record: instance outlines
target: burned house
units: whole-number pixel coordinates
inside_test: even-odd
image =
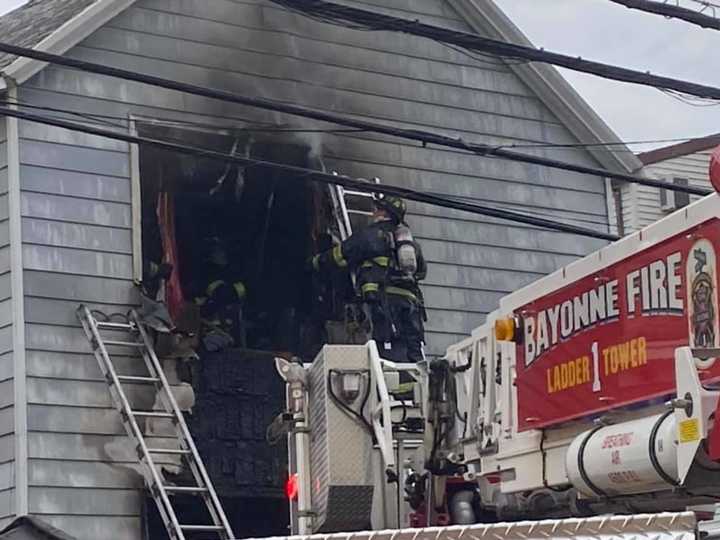
[[[21,515],[33,515],[79,539],[139,540],[157,525],[137,471],[136,459],[74,312],[80,302],[108,313],[124,312],[139,303],[136,282],[143,280],[144,261],[162,262],[172,245],[176,292],[191,301],[196,284],[207,281],[207,243],[219,239],[246,290],[244,353],[234,357],[230,349],[194,366],[168,361],[168,372],[180,388],[194,387],[188,414],[227,510],[241,535],[282,532],[284,508],[278,484],[283,460],[266,456],[265,427],[283,389],[262,363],[276,353],[310,358],[322,343],[336,339],[343,315],[331,301],[318,302],[317,286],[305,268],[309,255],[333,242],[327,188],[263,168],[245,169],[0,116],[0,528]],[[435,42],[399,34],[363,32],[312,20],[265,0],[33,0],[0,19],[0,40],[134,71],[411,128],[419,128],[494,145],[594,142],[616,138],[553,68],[468,55]],[[610,231],[617,230],[612,187],[606,179],[433,148],[370,133],[340,131],[334,126],[9,56],[0,56],[0,97],[5,105],[237,154],[380,181]],[[423,288],[428,314],[428,353],[438,355],[481,323],[501,296],[601,246],[603,242],[410,202],[408,219],[431,267]],[[345,0],[350,3],[515,42],[525,39],[490,0]],[[618,147],[612,152],[599,147],[526,150],[576,163],[628,171],[638,168],[635,157]],[[117,360],[129,374],[138,369],[137,360],[130,356]],[[132,389],[132,399],[153,402],[145,387]]]

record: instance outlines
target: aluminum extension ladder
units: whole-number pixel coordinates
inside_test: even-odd
[[[340,240],[344,241],[352,235],[352,226],[351,215],[373,216],[371,211],[354,208],[353,201],[364,200],[371,200],[373,196],[371,193],[346,189],[342,186],[335,184],[329,185],[331,201],[337,222],[340,235]],[[378,185],[381,181],[376,177],[373,182]]]
[[[115,406],[119,412],[128,435],[135,444],[145,481],[172,540],[185,540],[188,533],[204,533],[203,538],[208,538],[208,534],[219,540],[230,540],[234,538],[231,528],[166,377],[147,331],[136,311],[132,310],[126,318],[127,322],[113,322],[109,320],[98,320],[88,307],[81,305],[76,312],[107,382]],[[147,418],[165,418],[172,421],[176,431],[177,447],[172,449],[149,447],[137,420]],[[213,523],[205,525],[182,524],[170,500],[173,494],[196,495],[202,499]],[[164,481],[155,459],[159,455],[175,455],[185,459],[192,473],[194,485],[185,486],[167,485]],[[130,376],[118,374],[108,352],[108,347],[119,347],[140,352],[148,371],[148,376]],[[164,410],[141,411],[133,409],[123,388],[123,383],[146,384],[157,389]],[[101,330],[123,333],[128,338],[120,341],[104,338]]]

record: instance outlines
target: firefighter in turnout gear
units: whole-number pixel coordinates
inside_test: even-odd
[[[218,238],[212,238],[207,241],[208,255],[207,266],[209,271],[207,280],[204,285],[195,286],[195,304],[200,308],[203,325],[203,334],[202,341],[205,348],[209,351],[216,351],[235,345],[244,347],[246,341],[243,320],[242,307],[246,294],[245,284],[237,278],[230,265],[224,244]]]
[[[420,247],[413,239],[410,230],[404,221],[406,210],[405,201],[396,197],[376,195],[374,199],[373,221],[371,225],[353,234],[342,243],[312,258],[312,265],[315,271],[346,270],[355,272],[358,291],[363,302],[368,305],[373,327],[373,336],[383,357],[396,362],[418,362],[424,359],[423,349],[425,312],[422,295],[418,283],[426,277],[427,269]]]

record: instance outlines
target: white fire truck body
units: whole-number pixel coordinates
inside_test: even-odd
[[[606,247],[502,299],[499,307],[471,337],[449,349],[448,358],[459,365],[473,358],[473,369],[459,375],[459,409],[469,417],[465,436],[459,435],[465,464],[478,477],[492,477],[496,483],[495,503],[522,515],[537,515],[545,507],[588,502],[597,512],[616,511],[631,504],[638,512],[684,508],[696,494],[718,495],[718,465],[704,454],[718,395],[698,382],[717,379],[720,374],[708,349],[719,348],[717,307],[720,199],[715,194],[677,212],[643,230]],[[497,340],[496,321],[514,320],[515,341]],[[691,416],[685,414],[682,402],[667,403],[672,398],[684,399],[687,393],[698,392]],[[693,323],[699,293],[707,294],[709,311]],[[694,330],[701,322],[709,329],[704,336]],[[709,285],[706,290],[697,290],[706,280]]]
[[[502,299],[499,307],[470,337],[449,348],[446,357],[416,368],[384,362],[373,342],[365,346],[327,346],[310,367],[279,362],[279,370],[288,382],[289,413],[283,418],[290,432],[290,456],[298,487],[293,506],[293,531],[300,534],[435,524],[447,513],[454,524],[610,514],[638,515],[643,512],[679,512],[720,499],[720,447],[712,429],[719,393],[712,384],[720,378],[720,310],[718,302],[718,255],[720,251],[720,197],[713,194],[651,226],[602,249]],[[400,369],[412,369],[418,380],[414,404],[393,399],[392,390]],[[420,483],[424,501],[411,500]]]

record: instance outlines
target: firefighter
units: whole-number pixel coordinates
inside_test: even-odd
[[[377,343],[383,357],[398,362],[418,362],[424,359],[423,354],[425,310],[422,296],[418,282],[426,277],[427,268],[420,247],[413,239],[405,220],[406,206],[403,200],[396,197],[376,195],[374,199],[373,220],[371,224],[332,249],[314,256],[312,260],[313,269],[318,272],[333,270],[347,270],[355,272],[358,289],[363,302],[368,305],[373,328],[372,336]]]
[[[206,246],[208,250],[207,265],[207,279],[204,284],[195,288],[195,303],[201,310],[203,325],[203,345],[209,351],[218,351],[234,345],[245,346],[246,342],[242,308],[246,295],[246,289],[244,284],[237,276],[230,265],[224,243],[214,236],[206,241]]]
[[[161,286],[165,282],[170,278],[173,268],[172,264],[164,263],[159,264],[153,261],[147,260],[143,262],[143,280],[141,284],[144,294],[151,299],[156,300]]]

